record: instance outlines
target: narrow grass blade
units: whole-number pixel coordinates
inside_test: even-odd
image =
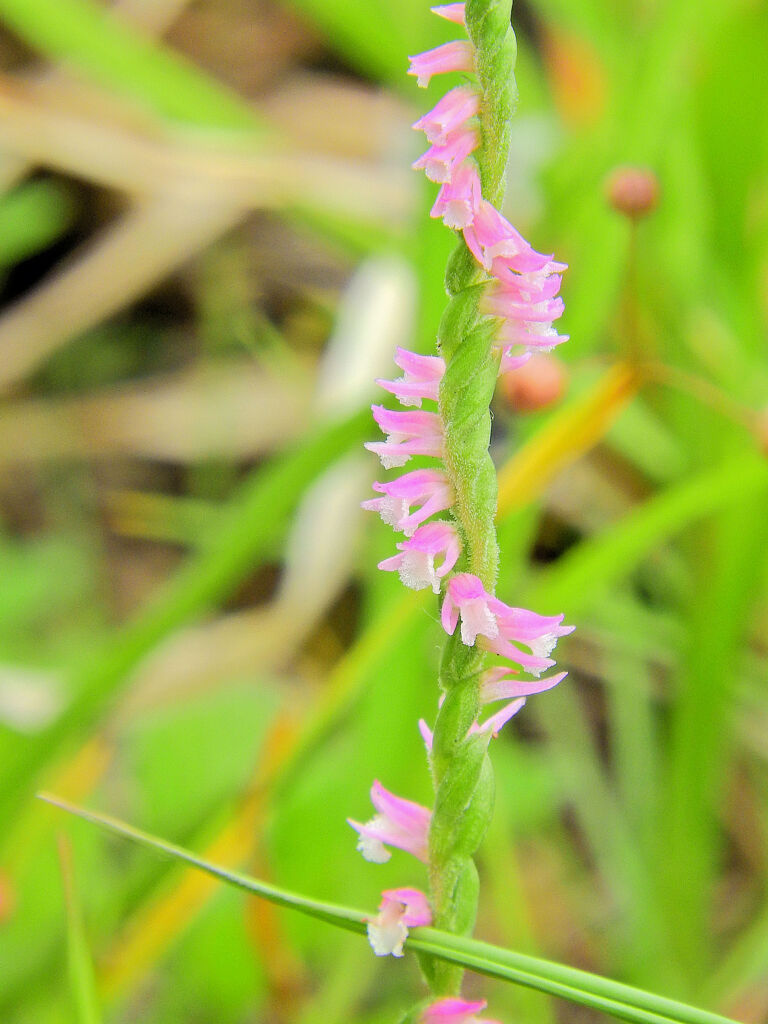
[[[101,1018],[97,996],[93,966],[86,939],[83,920],[75,883],[71,845],[66,836],[60,834],[58,845],[66,911],[69,979],[77,1014],[77,1024],[100,1024]]]
[[[567,966],[502,949],[492,945],[430,928],[418,928],[413,931],[408,941],[409,948],[464,966],[489,976],[523,985],[600,1011],[634,1024],[662,1024],[672,1021],[682,1024],[735,1024],[728,1018]],[[364,933],[367,915],[359,910],[308,898],[205,861],[186,849],[144,832],[113,818],[74,806],[49,794],[38,794],[48,803],[140,844],[171,856],[236,886],[279,905],[289,907],[342,928],[360,933]]]

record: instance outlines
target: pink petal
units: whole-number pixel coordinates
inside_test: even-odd
[[[474,68],[474,48],[470,42],[461,40],[447,43],[425,52],[408,58],[411,63],[407,73],[417,76],[417,84],[421,87],[427,87],[433,75],[449,72],[472,72]]]

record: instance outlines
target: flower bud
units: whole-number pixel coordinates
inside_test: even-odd
[[[615,169],[606,180],[606,195],[609,203],[617,211],[634,220],[638,220],[652,212],[657,205],[659,192],[658,180],[651,169],[641,167],[623,166]]]
[[[0,874],[0,922],[7,920],[11,915],[14,909],[15,903],[14,892],[9,879],[5,874]]]
[[[567,381],[567,372],[563,363],[555,356],[544,353],[534,355],[523,365],[502,375],[500,379],[500,392],[507,407],[514,413],[521,414],[533,412],[547,407],[561,399],[566,389]]]
[[[754,431],[762,453],[768,458],[768,407],[757,414],[754,421]]]

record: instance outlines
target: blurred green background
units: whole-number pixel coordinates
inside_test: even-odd
[[[9,1024],[394,1021],[421,989],[414,962],[376,961],[364,941],[255,902],[34,802],[39,787],[118,815],[225,863],[319,897],[372,908],[385,885],[424,884],[421,866],[398,853],[381,869],[361,861],[345,817],[367,818],[370,780],[428,803],[429,782],[415,719],[434,716],[439,632],[435,602],[374,568],[394,547],[392,531],[359,510],[377,468],[360,443],[374,432],[367,406],[397,344],[432,351],[451,235],[426,217],[435,189],[407,168],[421,147],[409,124],[441,95],[445,81],[422,93],[405,76],[406,56],[451,37],[451,29],[414,0],[0,0],[0,643],[0,1019]],[[532,702],[496,742],[497,814],[482,853],[481,937],[660,990],[752,1022],[768,1021],[768,514],[768,117],[768,8],[758,0],[530,0],[515,4],[519,92],[506,211],[537,248],[566,261],[564,329],[572,339],[547,366],[566,394],[545,410],[512,380],[497,395],[493,444],[501,475],[502,598],[578,624],[558,654],[569,681]],[[494,1017],[537,1024],[586,1020],[588,1013],[523,990],[470,979],[467,991],[488,996]],[[635,221],[610,204],[605,181],[623,164],[648,167],[658,183],[657,207]]]

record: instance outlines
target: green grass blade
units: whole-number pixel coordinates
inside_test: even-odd
[[[60,835],[59,840],[59,856],[67,919],[67,931],[68,965],[70,984],[77,1013],[77,1024],[100,1024],[101,1018],[98,1001],[93,966],[86,939],[83,918],[75,884],[71,845],[66,836]]]
[[[492,977],[524,985],[606,1013],[634,1024],[662,1024],[673,1021],[683,1024],[735,1024],[728,1018],[564,965],[509,951],[489,944],[429,928],[420,928],[413,931],[408,941],[410,949],[456,963]],[[149,848],[176,858],[213,876],[281,906],[289,907],[342,928],[361,933],[365,931],[366,913],[355,909],[312,899],[205,861],[188,850],[132,827],[114,818],[77,807],[49,794],[38,794],[48,803]]]
[[[91,0],[0,0],[0,20],[34,49],[52,59],[75,66],[103,84],[139,99],[161,115],[197,126],[251,132],[258,127],[257,119],[246,102],[170,49],[122,23],[104,6]]]

